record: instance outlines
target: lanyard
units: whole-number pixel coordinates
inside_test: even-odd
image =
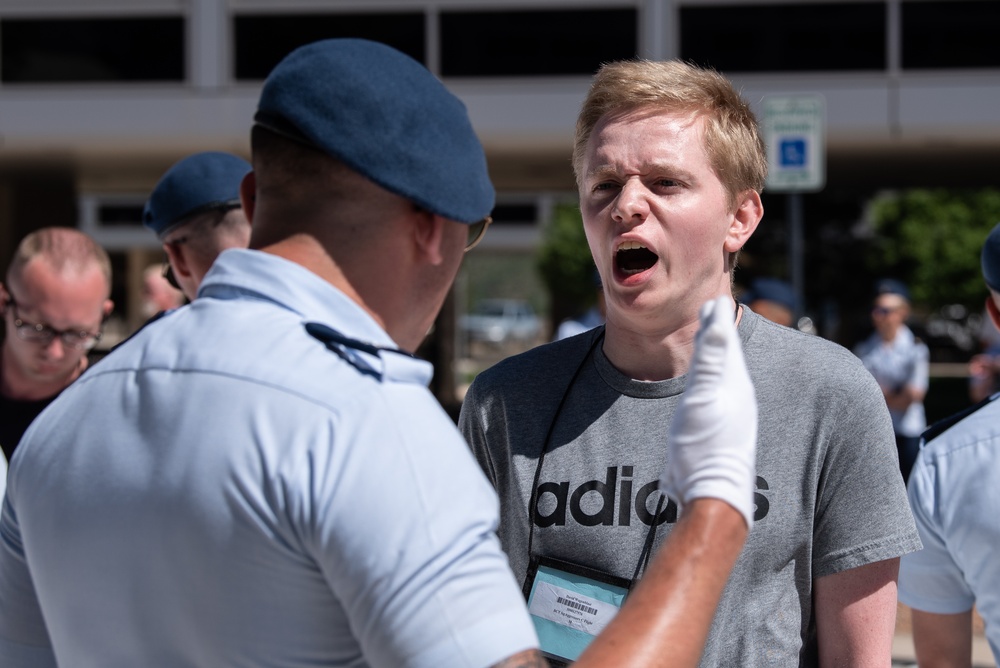
[[[536,506],[538,502],[538,488],[545,457],[550,445],[555,426],[569,395],[571,390],[597,347],[604,339],[603,329],[601,334],[595,337],[574,372],[561,397],[546,433],[538,459],[533,479],[528,511],[529,533],[527,546],[529,563],[533,560],[533,543]],[[665,501],[664,495],[660,492],[659,497],[653,519],[649,528],[630,584],[634,584],[649,562],[659,523],[658,519]],[[529,575],[524,584],[525,592],[530,586],[530,567]]]

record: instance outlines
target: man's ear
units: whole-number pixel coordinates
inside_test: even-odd
[[[114,303],[110,298],[104,301],[102,308],[103,316],[105,319],[113,312]]]
[[[444,260],[444,252],[443,247],[445,226],[450,222],[440,216],[416,207],[413,212],[409,214],[412,224],[414,242],[420,256],[424,258],[429,264],[436,266],[441,264]]]
[[[254,171],[250,171],[243,178],[240,185],[240,197],[243,210],[248,221],[252,226],[256,203],[256,179]]]
[[[724,242],[724,250],[729,253],[737,252],[744,246],[756,229],[763,215],[763,206],[759,193],[752,189],[746,191],[742,194],[732,218],[731,223]]]
[[[192,272],[186,260],[186,258],[181,248],[181,244],[177,244],[168,242],[163,242],[163,248],[168,257],[169,263],[174,273],[180,276],[187,278],[192,276]]]

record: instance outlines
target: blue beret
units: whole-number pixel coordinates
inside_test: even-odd
[[[239,206],[240,202],[239,190],[242,179],[251,169],[251,164],[235,155],[219,152],[203,152],[186,157],[173,165],[158,182],[143,210],[143,224],[161,237],[189,216],[215,208]]]
[[[496,196],[488,175],[485,154],[468,117],[465,105],[419,62],[384,44],[358,39],[329,39],[302,46],[284,58],[265,80],[255,121],[269,130],[314,147],[334,157],[377,184],[431,212],[459,222],[474,223],[490,214]]]
[[[909,301],[909,293],[905,284],[898,280],[890,278],[885,278],[876,282],[875,289],[875,296],[886,294],[893,294],[901,296],[905,300]]]
[[[742,296],[741,301],[748,304],[754,301],[759,300],[774,302],[783,306],[794,313],[797,309],[796,305],[797,301],[792,287],[783,280],[769,278],[761,278],[753,281],[750,290]]]
[[[993,290],[1000,292],[1000,223],[998,223],[989,234],[983,246],[981,254],[981,266],[984,279],[987,286]]]

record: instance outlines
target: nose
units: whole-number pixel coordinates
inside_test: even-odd
[[[612,214],[614,220],[619,223],[640,224],[649,214],[649,204],[647,198],[647,190],[638,180],[633,178],[626,181],[621,188],[616,198]]]
[[[54,336],[51,341],[44,345],[44,349],[48,358],[53,359],[61,359],[66,356],[68,351],[61,337],[59,336]]]

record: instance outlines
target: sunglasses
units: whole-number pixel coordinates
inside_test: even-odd
[[[465,248],[465,252],[469,251],[479,244],[485,235],[487,229],[492,222],[492,218],[488,216],[483,219],[469,225],[467,241]]]

